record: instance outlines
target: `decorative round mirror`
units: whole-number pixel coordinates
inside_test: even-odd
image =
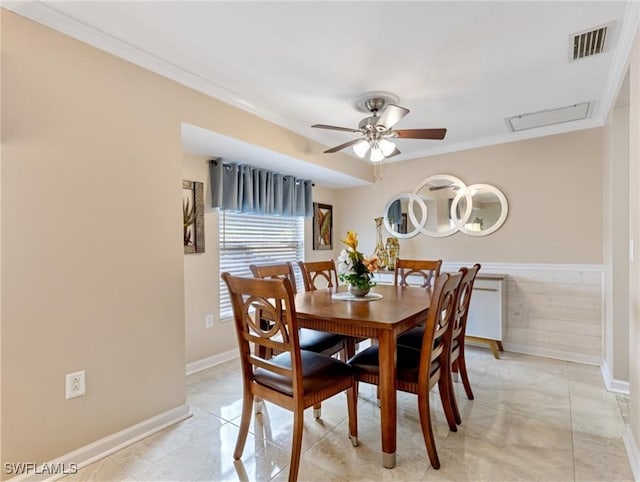
[[[390,234],[398,238],[408,239],[416,236],[420,231],[421,226],[427,221],[427,208],[421,198],[412,193],[401,193],[390,200],[385,207],[384,216],[384,223],[385,227]]]
[[[505,196],[497,187],[487,184],[475,184],[467,187],[464,191],[460,191],[453,200],[451,207],[451,211],[455,225],[463,233],[473,236],[486,236],[500,228],[505,221],[508,213],[508,204]]]
[[[445,237],[453,234],[458,231],[458,226],[455,222],[454,217],[453,201],[459,195],[468,202],[459,204],[460,208],[457,216],[464,220],[469,216],[471,209],[471,199],[468,195],[463,181],[451,175],[436,175],[424,179],[414,191],[416,196],[425,204],[428,215],[426,222],[419,225],[420,232],[433,237]]]

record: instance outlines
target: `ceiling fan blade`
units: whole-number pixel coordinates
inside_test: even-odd
[[[348,132],[355,133],[359,133],[362,131],[358,129],[357,129],[335,126],[320,124],[315,124],[310,127],[315,128],[319,128],[333,130]]]
[[[401,154],[401,151],[396,147],[392,153],[389,155],[384,157],[387,159],[390,158],[399,154]]]
[[[351,146],[355,144],[361,140],[361,138],[357,138],[355,139],[347,142],[332,148],[324,151],[324,153],[334,153],[339,151],[347,147]]]
[[[393,104],[389,104],[384,110],[376,123],[376,127],[384,127],[384,130],[388,130],[410,112],[409,110],[399,106]]]
[[[393,131],[393,136],[399,138],[426,139],[440,140],[444,138],[446,134],[447,129],[441,128],[443,129],[411,129],[397,130]]]

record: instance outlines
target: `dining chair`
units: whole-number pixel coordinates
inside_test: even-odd
[[[433,468],[438,469],[440,465],[432,430],[429,397],[430,390],[437,384],[443,403],[443,407],[449,427],[453,432],[457,430],[451,403],[449,399],[451,392],[449,385],[451,382],[449,357],[450,351],[452,320],[455,309],[456,292],[462,277],[461,273],[443,273],[436,279],[426,320],[423,340],[420,351],[403,345],[397,345],[397,371],[396,390],[417,394],[419,415],[424,439],[429,459]],[[379,385],[379,356],[378,345],[373,345],[356,354],[349,364],[356,368],[358,381]]]
[[[404,286],[415,285],[412,278],[422,278],[422,283],[417,285],[423,287],[433,287],[433,282],[440,274],[442,260],[429,260],[407,259],[397,259],[394,277],[394,285],[399,286]]]
[[[346,390],[347,397],[349,436],[353,445],[357,447],[357,384],[353,367],[332,357],[301,349],[300,345],[298,323],[294,301],[293,285],[289,279],[263,279],[235,277],[223,272],[221,276],[227,286],[231,300],[240,355],[243,383],[243,404],[239,431],[233,456],[237,460],[242,456],[251,420],[254,398],[268,401],[293,412],[293,432],[290,467],[288,481],[296,482],[300,461],[305,409]],[[269,348],[280,353],[269,359],[262,358],[252,353],[250,344]],[[272,323],[265,327],[260,321],[260,315],[267,315]]]
[[[312,291],[321,288],[330,288],[337,287],[339,284],[336,266],[334,259],[320,261],[299,261],[298,263],[305,287],[305,291]],[[366,338],[345,337],[346,343],[346,356],[345,361],[351,358],[355,353],[356,344],[365,340]]]
[[[449,384],[451,390],[450,398],[456,424],[461,424],[461,419],[453,387],[453,373],[459,373],[467,396],[470,400],[474,399],[466,367],[464,347],[465,347],[465,339],[466,323],[474,282],[481,265],[476,263],[472,268],[463,267],[458,270],[462,277],[456,294],[455,307],[455,312],[453,316],[451,334],[450,374],[452,378]],[[399,337],[397,341],[398,345],[407,346],[416,349],[420,349],[424,333],[424,327],[415,327]]]
[[[408,278],[422,278],[421,282],[418,286],[426,288],[433,288],[433,281],[439,277],[442,264],[442,260],[398,259],[396,263],[396,270],[394,276],[394,285],[399,286],[406,286],[413,285]],[[419,349],[421,345],[424,331],[424,323],[420,323],[419,325],[404,333],[398,342]]]
[[[351,342],[347,336],[316,330],[304,328],[299,328],[299,335],[300,349],[306,350],[330,356],[338,354],[345,363],[354,351],[350,346]],[[289,279],[291,283],[294,296],[297,290],[293,265],[289,262],[266,265],[259,265],[251,264],[250,269],[255,278],[268,279]],[[318,403],[314,408],[314,415],[316,419],[321,418],[321,405]],[[257,347],[263,357],[270,357],[272,351],[267,348],[263,349]],[[260,321],[264,324],[268,324],[272,321],[264,317]]]
[[[337,287],[339,283],[338,281],[336,265],[334,259],[323,261],[299,261],[298,263],[302,276],[305,288],[305,291],[311,291],[319,288],[332,287]]]

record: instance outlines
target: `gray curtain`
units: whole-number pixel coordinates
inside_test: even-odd
[[[233,211],[255,214],[277,215],[291,217],[297,216],[312,217],[313,213],[312,204],[312,181],[300,179],[247,165],[240,165],[233,163],[224,163],[219,158],[209,162],[212,200],[212,207]]]

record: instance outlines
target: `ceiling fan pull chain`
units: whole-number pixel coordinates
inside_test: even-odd
[[[383,162],[375,162],[377,163],[373,163],[374,182],[382,181],[382,176]]]

